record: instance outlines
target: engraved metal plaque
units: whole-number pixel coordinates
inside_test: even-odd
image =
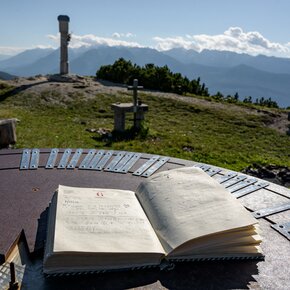
[[[93,149],[89,150],[89,151],[81,163],[80,162],[79,169],[88,169],[89,165],[89,164],[93,158],[96,151],[95,149]]]
[[[152,157],[146,162],[138,169],[132,174],[138,176],[139,176],[151,166],[158,160],[160,156],[158,155],[156,155]]]
[[[238,183],[238,184],[228,187],[228,190],[232,193],[246,187],[251,185],[257,182],[257,181],[258,180],[254,179],[249,178],[244,181]]]
[[[30,160],[31,156],[31,150],[29,149],[24,149],[22,155],[20,166],[21,171],[22,170],[26,170],[29,169]]]
[[[138,153],[134,154],[131,158],[118,172],[125,173],[127,173],[134,165],[141,157],[142,155],[141,153]]]
[[[113,171],[116,172],[120,172],[121,170],[128,161],[133,157],[134,153],[130,152],[129,152],[124,155],[124,156],[118,163],[114,168]]]
[[[33,149],[31,153],[31,157],[30,166],[29,168],[33,170],[37,169],[39,164],[40,150],[38,149]]]
[[[212,177],[213,176],[217,174],[223,170],[219,169],[217,169],[211,168],[207,170],[206,173],[210,176]]]
[[[101,170],[105,167],[107,163],[110,159],[114,152],[115,151],[110,150],[112,151],[107,151],[97,165],[95,169],[97,170]]]
[[[59,150],[60,149],[55,148],[51,150],[50,155],[49,157],[45,168],[48,169],[52,169],[54,168],[57,157]]]
[[[222,183],[222,185],[226,188],[227,188],[240,182],[248,178],[246,177],[248,176],[240,175],[238,176],[237,176],[227,181]]]
[[[144,177],[148,177],[152,175],[154,173],[167,162],[170,158],[168,157],[164,157],[162,158],[156,163],[149,168],[146,172],[141,175]]]
[[[254,217],[258,219],[259,218],[265,217],[270,215],[285,211],[290,209],[290,202],[289,202],[287,203],[286,203],[273,207],[266,208],[258,210],[254,212],[253,213]]]
[[[273,228],[289,240],[290,240],[290,222],[284,222],[286,223],[282,223],[271,225],[272,229]]]
[[[237,198],[239,198],[246,195],[256,191],[263,188],[267,187],[270,184],[266,182],[262,182],[262,183],[255,184],[234,192],[235,193],[231,193]]]
[[[58,169],[65,169],[71,154],[71,151],[73,150],[69,149],[65,149],[65,150],[62,156],[58,166]]]
[[[200,168],[204,171],[206,171],[210,169],[211,167],[211,166],[204,164],[198,164],[193,166]]]
[[[222,184],[223,183],[231,179],[236,176],[237,176],[237,173],[233,172],[231,172],[227,174],[219,177],[216,179],[218,182]]]
[[[72,158],[69,164],[68,163],[67,169],[74,169],[76,166],[82,154],[83,150],[84,149],[77,149]]]
[[[105,153],[105,150],[99,150],[94,156],[91,160],[89,164],[88,165],[87,169],[94,170],[96,170],[98,164],[102,157]]]
[[[114,171],[114,169],[122,158],[125,156],[126,152],[120,151],[122,152],[118,152],[117,154],[112,160],[105,168],[104,170],[107,171]]]

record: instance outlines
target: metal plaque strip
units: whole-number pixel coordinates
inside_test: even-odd
[[[290,209],[290,202],[286,203],[285,203],[278,206],[266,208],[258,210],[254,212],[253,213],[254,217],[258,219],[259,218],[265,217],[270,215],[285,211]]]
[[[144,177],[148,177],[152,175],[154,173],[166,163],[170,158],[169,157],[165,157],[163,158],[162,158],[156,163],[149,168],[146,172],[141,175]]]
[[[228,187],[228,190],[232,193],[239,190],[251,185],[257,182],[257,180],[252,178],[253,179],[249,178],[244,181],[238,183],[238,184]]]
[[[139,176],[151,166],[158,160],[160,156],[158,155],[154,155],[156,156],[153,156],[148,160],[138,169],[132,174],[138,176]]]
[[[267,187],[270,184],[266,182],[261,182],[263,183],[254,184],[252,185],[237,191],[233,193],[232,194],[237,198],[239,198],[256,191],[263,188]]]
[[[105,153],[102,158],[97,165],[95,169],[98,170],[102,170],[110,159],[114,152],[115,151],[110,150],[112,151],[109,151],[105,152]]]
[[[40,151],[39,149],[33,149],[31,153],[30,169],[34,170],[38,168],[39,163]]]
[[[21,160],[20,164],[20,168],[21,170],[25,170],[29,169],[29,165],[31,156],[31,150],[29,149],[24,149],[23,151]]]
[[[226,188],[227,188],[240,182],[245,180],[246,178],[247,180],[247,177],[243,175],[238,175],[240,176],[237,176],[227,181],[222,183],[222,185]]]
[[[193,166],[196,167],[200,168],[204,171],[206,171],[212,168],[211,167],[211,166],[204,164],[198,164]]]
[[[137,153],[135,154],[134,154],[130,160],[121,168],[119,172],[123,173],[127,173],[134,165],[141,157],[142,155],[141,153]]]
[[[71,154],[71,151],[73,150],[69,149],[65,149],[65,150],[62,156],[58,166],[58,169],[65,169],[66,167]]]
[[[91,160],[89,164],[88,165],[87,169],[92,170],[96,170],[98,164],[102,157],[105,153],[105,151],[103,150],[99,150],[94,156]]]
[[[274,224],[270,226],[273,228],[289,240],[290,240],[290,222],[285,222],[287,223],[284,223]]]
[[[80,162],[79,169],[88,169],[89,165],[89,164],[93,158],[96,151],[95,149],[93,149],[89,150],[89,151],[81,163]]]
[[[117,164],[114,168],[113,171],[116,172],[120,172],[121,170],[128,161],[133,157],[134,153],[130,152],[129,152],[124,155],[124,156]]]
[[[51,150],[47,163],[45,168],[48,169],[52,169],[54,168],[57,157],[59,150],[60,149],[55,148]]]
[[[114,169],[124,156],[125,156],[126,152],[122,151],[121,152],[117,152],[117,154],[112,160],[105,168],[104,170],[107,171],[114,171]]]
[[[206,173],[210,176],[212,177],[213,176],[217,174],[223,170],[219,169],[215,169],[211,168],[207,170]]]
[[[231,172],[227,174],[219,177],[220,178],[215,179],[220,183],[221,183],[221,184],[231,179],[236,176],[237,176],[237,173]]]
[[[67,167],[67,169],[74,169],[76,167],[79,160],[82,154],[83,150],[84,149],[79,149],[81,148],[77,149],[72,158],[70,162]]]

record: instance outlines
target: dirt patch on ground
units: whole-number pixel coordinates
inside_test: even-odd
[[[119,85],[105,81],[97,81],[93,78],[89,77],[84,77],[75,75],[63,78],[56,75],[54,76],[39,76],[27,78],[19,78],[9,81],[4,81],[7,83],[15,87],[15,93],[23,91],[37,93],[41,93],[47,91],[56,91],[64,97],[76,93],[81,93],[84,97],[91,98],[100,93],[105,94],[120,94],[128,93],[127,86]],[[175,94],[144,90],[143,93],[153,95],[157,97],[171,99],[181,101],[185,103],[198,105],[204,107],[220,110],[231,110],[234,112],[261,116],[264,120],[265,126],[273,129],[283,134],[287,134],[289,124],[287,112],[264,109],[258,110],[254,108],[245,107],[227,103],[223,103],[197,98],[182,96]]]

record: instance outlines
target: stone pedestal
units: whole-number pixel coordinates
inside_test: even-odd
[[[111,108],[114,112],[114,129],[115,131],[124,132],[125,130],[125,121],[126,113],[134,113],[136,117],[134,124],[136,130],[140,129],[141,128],[141,124],[144,119],[144,113],[148,111],[148,105],[144,104],[139,105],[135,106],[134,105],[133,103],[117,103],[111,105]]]
[[[16,138],[16,125],[17,119],[0,119],[0,148],[5,148],[9,146],[11,144],[15,144],[17,139]]]

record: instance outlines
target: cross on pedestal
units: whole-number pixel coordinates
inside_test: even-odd
[[[133,86],[128,86],[128,90],[132,90],[133,92],[133,104],[134,120],[134,128],[137,128],[137,122],[138,100],[138,89],[143,89],[143,86],[138,86],[138,79],[134,79],[133,82]]]
[[[111,105],[111,107],[114,112],[114,129],[115,131],[124,132],[125,130],[125,114],[128,113],[132,113],[133,111],[134,117],[134,129],[136,130],[140,130],[141,128],[142,121],[144,120],[144,113],[148,111],[148,105],[144,104],[141,104],[141,102],[138,102],[138,90],[143,89],[143,87],[142,86],[138,86],[138,80],[134,78],[133,85],[134,86],[128,86],[128,90],[132,90],[133,92],[133,103],[116,103]]]

